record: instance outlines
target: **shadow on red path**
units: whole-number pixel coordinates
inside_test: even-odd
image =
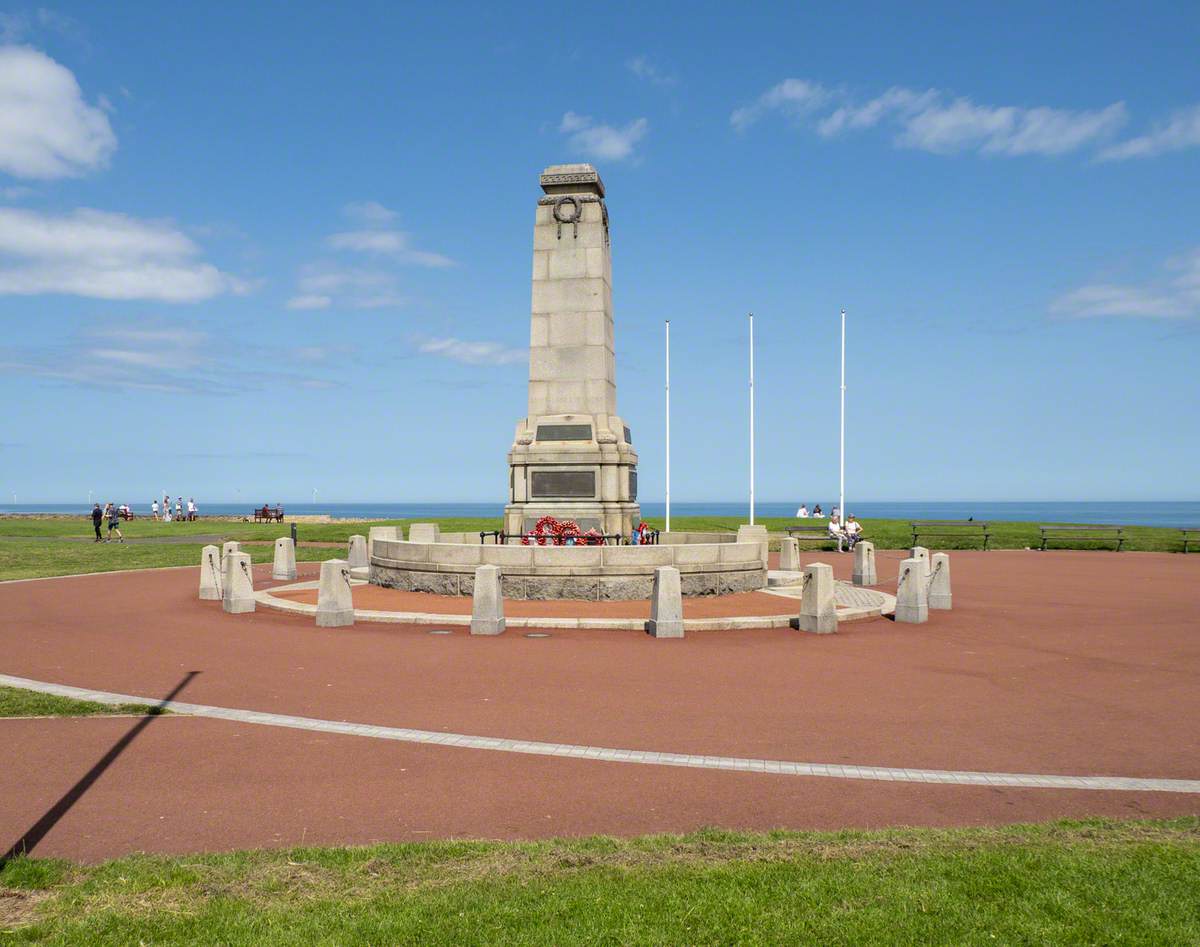
[[[200,672],[190,670],[159,703],[153,707],[123,736],[32,826],[0,857],[0,870],[15,857],[29,854],[121,754],[171,701],[180,694]]]

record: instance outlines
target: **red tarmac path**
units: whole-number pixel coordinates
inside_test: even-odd
[[[1200,778],[1200,557],[1142,553],[993,551],[953,553],[955,609],[917,627],[878,619],[844,625],[835,636],[811,636],[788,630],[702,632],[663,642],[635,632],[554,630],[550,638],[443,636],[408,626],[363,624],[346,629],[318,629],[309,619],[260,609],[254,616],[227,616],[217,603],[197,602],[195,569],[0,584],[0,674],[152,697],[168,693],[190,669],[200,671],[179,701],[381,725],[633,749],[913,768]],[[696,770],[445,748],[170,715],[153,720],[40,843],[33,853],[96,859],[134,850],[177,852],[305,843],[331,844],[460,836],[499,838],[686,830],[712,824],[740,828],[974,824],[1088,815],[1164,815],[1200,813],[1200,795],[948,786]],[[0,720],[0,849],[14,842],[123,735],[134,721],[107,719]],[[893,580],[900,552],[880,552],[880,572]],[[844,578],[850,557],[825,555]],[[316,577],[315,564],[301,564],[301,577]]]

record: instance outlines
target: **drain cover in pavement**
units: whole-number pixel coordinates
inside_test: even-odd
[[[450,635],[454,633],[451,630],[447,629],[433,629],[428,632],[428,634],[433,635]]]
[[[524,636],[528,638],[547,638],[552,636],[547,633],[538,633],[526,633]]]

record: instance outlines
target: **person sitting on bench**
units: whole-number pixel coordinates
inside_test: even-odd
[[[827,528],[829,537],[837,542],[838,552],[842,551],[846,537],[841,524],[837,517],[831,515]]]
[[[861,540],[862,527],[857,521],[854,515],[850,515],[847,520],[843,530],[844,535],[848,544],[848,548],[852,551],[856,543]]]

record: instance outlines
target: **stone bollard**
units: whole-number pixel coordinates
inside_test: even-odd
[[[852,578],[854,586],[873,586],[877,584],[877,578],[875,552],[875,547],[871,541],[860,541],[854,548],[854,562]]]
[[[316,624],[320,627],[340,627],[354,624],[354,617],[350,581],[350,564],[345,560],[332,559],[322,562],[319,582]]]
[[[369,530],[367,544],[367,554],[369,559],[374,556],[374,544],[377,539],[392,540],[397,540],[400,538],[397,526],[371,526]]]
[[[822,634],[834,633],[837,629],[837,619],[834,595],[834,580],[832,566],[821,563],[812,563],[805,567],[798,624],[799,630]]]
[[[927,560],[915,558],[908,558],[901,563],[898,578],[897,586],[895,618],[896,622],[922,623],[928,621],[928,612],[927,579],[924,571]]]
[[[275,541],[274,550],[274,557],[272,571],[272,578],[278,580],[293,580],[297,578],[296,555],[294,541],[289,537],[280,537]]]
[[[666,566],[655,568],[651,602],[651,616],[646,625],[646,632],[655,638],[684,638],[684,629],[680,573],[677,568]]]
[[[420,543],[436,543],[440,542],[440,528],[438,524],[434,523],[413,523],[409,529],[409,542]]]
[[[220,548],[214,545],[207,545],[202,549],[199,589],[199,599],[204,600],[222,600],[222,582]]]
[[[236,614],[255,612],[255,601],[253,588],[252,561],[249,554],[238,552],[230,552],[225,558],[225,569],[223,579],[223,608],[225,612]]]
[[[361,535],[356,534],[350,536],[348,548],[348,562],[351,569],[359,568],[368,566],[367,542],[365,537]]]
[[[230,553],[237,553],[241,552],[240,543],[236,541],[229,541],[224,543],[221,549],[220,563],[222,574],[224,574],[226,558]]]
[[[766,526],[742,524],[737,528],[736,543],[760,542],[761,557],[763,564],[763,568],[767,568],[768,544],[768,533]]]
[[[498,635],[503,633],[506,627],[503,604],[502,575],[500,568],[494,565],[481,565],[476,568],[474,574],[473,605],[470,631],[470,635]]]
[[[937,553],[932,556],[931,574],[928,593],[928,609],[950,610],[952,606],[950,558],[947,553]]]
[[[781,542],[779,566],[781,571],[794,572],[800,571],[799,558],[799,541],[793,537],[786,537]]]
[[[930,556],[929,550],[925,547],[915,546],[910,549],[910,558],[921,560],[925,577],[927,578],[931,575]]]

